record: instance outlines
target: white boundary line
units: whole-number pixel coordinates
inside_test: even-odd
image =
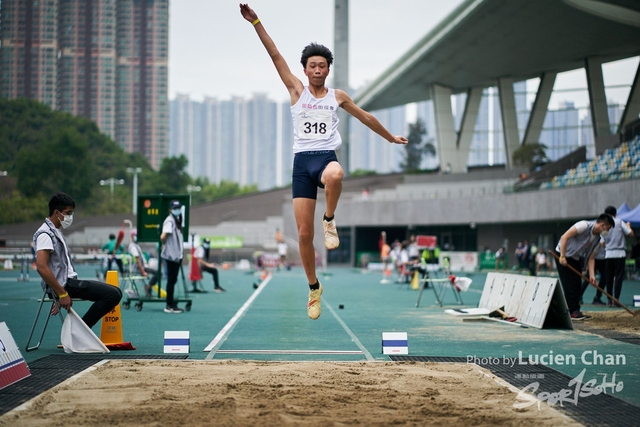
[[[237,323],[243,316],[254,300],[262,291],[270,281],[273,275],[269,274],[268,276],[252,294],[249,298],[229,321],[220,331],[212,341],[207,345],[203,351],[209,353],[205,358],[205,360],[212,360],[216,352],[227,338]]]
[[[332,314],[340,324],[345,330],[365,356],[368,361],[375,361],[375,360],[367,349],[366,349],[355,335],[338,315],[328,302],[324,298],[324,303],[326,307],[330,310]]]

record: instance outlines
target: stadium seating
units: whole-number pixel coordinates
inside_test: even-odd
[[[627,142],[616,148],[607,150],[597,157],[589,161],[581,163],[575,168],[567,170],[564,174],[554,177],[551,181],[545,182],[540,185],[540,189],[562,188],[563,187],[585,185],[601,182],[607,182],[640,178],[640,135],[633,140]]]

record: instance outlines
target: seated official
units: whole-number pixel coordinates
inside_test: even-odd
[[[91,328],[104,316],[117,306],[123,295],[119,288],[99,281],[78,279],[75,269],[71,260],[71,255],[62,231],[72,225],[74,217],[75,203],[71,197],[64,193],[57,193],[49,200],[49,215],[43,224],[34,234],[33,239],[36,255],[36,269],[42,280],[42,287],[48,286],[61,307],[68,310],[72,307],[72,298],[88,300],[94,302],[81,319]],[[57,314],[58,309],[55,304],[52,309],[52,314]]]
[[[210,239],[206,237],[203,241],[202,245],[197,248],[194,253],[194,258],[196,258],[199,267],[202,272],[207,272],[212,274],[214,285],[214,292],[225,292],[226,290],[221,287],[219,283],[219,276],[218,269],[216,264],[208,261],[209,257],[210,243]]]

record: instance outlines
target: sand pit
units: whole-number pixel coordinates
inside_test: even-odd
[[[503,385],[499,385],[491,374],[473,365],[458,364],[404,363],[265,362],[233,361],[133,361],[113,360],[63,383],[32,400],[24,410],[9,412],[0,418],[1,426],[194,426],[205,425],[228,426],[280,426],[284,425],[319,426],[361,425],[372,426],[394,425],[405,426],[443,425],[494,426],[566,426],[581,425],[545,404],[521,409],[514,408],[517,394]]]
[[[633,316],[625,310],[605,311],[588,311],[588,308],[582,311],[593,317],[585,322],[585,325],[595,328],[611,330],[624,333],[633,334],[640,334],[640,310],[630,307],[629,307],[637,316]]]

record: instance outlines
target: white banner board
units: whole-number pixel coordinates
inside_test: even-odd
[[[516,318],[519,323],[538,328],[548,327],[573,328],[565,298],[560,284],[557,278],[529,276],[493,272],[488,273],[478,307],[487,309],[491,311],[502,308],[507,315]]]

